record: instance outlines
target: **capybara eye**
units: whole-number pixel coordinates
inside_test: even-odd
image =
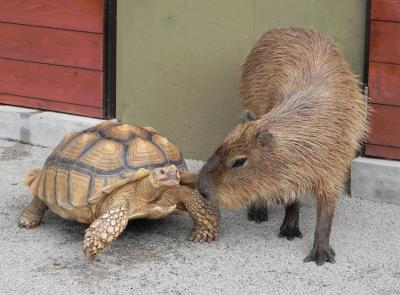
[[[247,158],[245,157],[241,158],[240,158],[235,161],[232,166],[232,168],[237,168],[243,166],[247,160]]]

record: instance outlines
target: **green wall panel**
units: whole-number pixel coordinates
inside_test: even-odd
[[[327,34],[334,39],[356,73],[362,74],[364,37],[365,1],[357,0],[263,0],[230,0],[185,0],[118,0],[117,35],[117,118],[123,121],[143,125],[151,125],[170,138],[181,147],[186,157],[205,159],[212,152],[238,120],[242,111],[238,94],[239,68],[249,50],[259,36],[267,29],[278,26],[308,26]]]

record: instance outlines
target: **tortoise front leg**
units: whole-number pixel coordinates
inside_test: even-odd
[[[180,186],[168,190],[162,195],[169,199],[174,199],[184,207],[188,212],[193,221],[193,228],[187,239],[196,242],[202,242],[216,240],[218,236],[220,216],[218,208],[205,201],[201,194],[196,191],[184,186]]]
[[[111,204],[103,210],[102,215],[95,220],[89,227],[85,232],[85,236],[83,242],[83,249],[87,257],[94,259],[99,252],[110,244],[113,240],[117,238],[125,228],[128,222],[128,209],[126,203],[114,204],[116,205]]]

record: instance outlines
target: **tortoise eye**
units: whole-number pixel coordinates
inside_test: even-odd
[[[242,157],[237,159],[233,162],[232,167],[233,168],[237,168],[242,166],[246,163],[247,159],[246,157]]]

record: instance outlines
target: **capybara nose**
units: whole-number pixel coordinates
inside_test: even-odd
[[[211,197],[210,190],[208,188],[206,183],[205,182],[203,177],[201,177],[198,182],[198,190],[203,197],[207,199],[209,199]]]
[[[200,191],[200,192],[204,198],[209,199],[210,199],[210,196],[208,192],[204,191]]]
[[[198,185],[198,190],[201,195],[203,195],[203,197],[208,198],[208,196],[205,189],[204,188],[201,184],[201,182],[199,182]]]

